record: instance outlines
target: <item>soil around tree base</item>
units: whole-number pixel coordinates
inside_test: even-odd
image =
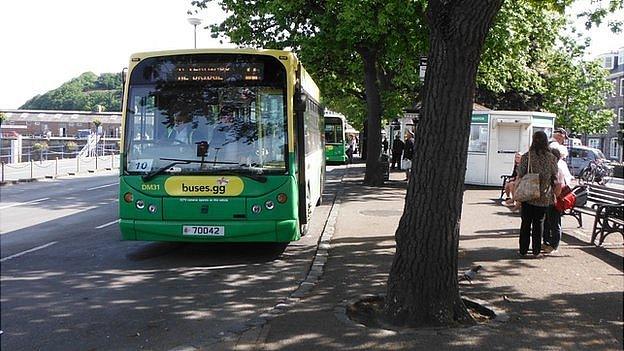
[[[465,325],[457,324],[444,327],[432,327],[410,328],[392,325],[383,319],[383,311],[385,295],[367,295],[347,303],[344,311],[347,317],[351,322],[364,327],[371,328],[389,330],[399,332],[438,329],[470,327],[474,327],[474,325]],[[484,301],[473,299],[461,298],[477,325],[487,325],[494,321],[503,322],[507,320],[506,314],[502,311],[497,310],[492,307],[486,305]]]

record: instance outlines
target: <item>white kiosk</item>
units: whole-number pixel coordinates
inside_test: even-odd
[[[468,152],[465,184],[497,186],[501,186],[501,175],[510,175],[513,169],[515,152],[528,152],[532,135],[535,131],[543,130],[550,139],[554,126],[555,115],[551,113],[537,112],[485,110],[487,111],[473,111]]]

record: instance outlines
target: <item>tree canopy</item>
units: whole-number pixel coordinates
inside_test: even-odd
[[[61,110],[97,111],[99,105],[103,106],[105,111],[121,111],[121,73],[104,73],[99,76],[91,72],[86,72],[54,89],[43,94],[33,97],[20,107],[20,109]]]

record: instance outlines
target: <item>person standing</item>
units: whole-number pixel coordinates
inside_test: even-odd
[[[528,201],[522,203],[521,214],[521,224],[519,242],[519,253],[523,256],[527,254],[529,248],[529,244],[532,244],[532,252],[535,257],[539,256],[541,249],[542,236],[545,214],[548,207],[554,203],[554,196],[553,189],[555,185],[558,170],[556,157],[551,153],[548,144],[548,139],[546,135],[543,131],[538,131],[533,134],[532,143],[528,152],[522,156],[518,172],[518,176],[520,179],[530,171],[539,174],[539,184],[540,196],[536,199]]]
[[[349,135],[348,140],[349,138],[348,143],[346,153],[348,159],[348,163],[351,164],[353,163],[353,155],[355,152],[356,145],[355,141],[355,137],[353,135]]]
[[[409,177],[412,166],[412,161],[414,154],[414,135],[412,131],[408,131],[407,138],[405,142],[405,147],[403,155],[403,160],[406,176],[405,181],[409,180]]]
[[[557,210],[553,204],[548,207],[545,218],[543,238],[543,248],[546,253],[557,252],[562,234],[561,223],[562,214]],[[565,186],[569,186],[573,178],[559,148],[551,148],[551,151],[557,159],[557,164],[558,170],[555,191],[555,195],[558,197]]]
[[[391,169],[395,169],[398,167],[400,168],[401,155],[402,155],[404,148],[404,143],[401,139],[399,134],[397,133],[394,140],[392,144],[392,150]]]
[[[550,148],[554,148],[554,146],[562,145],[563,146],[565,145],[565,141],[568,137],[566,130],[562,128],[557,128],[553,131],[552,138],[549,144]]]
[[[388,141],[386,137],[384,135],[382,142],[382,148],[383,154],[387,154],[388,150]]]

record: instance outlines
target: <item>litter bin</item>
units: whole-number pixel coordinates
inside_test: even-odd
[[[380,167],[382,174],[383,180],[388,182],[389,178],[389,156],[386,154],[382,154],[379,159]]]

